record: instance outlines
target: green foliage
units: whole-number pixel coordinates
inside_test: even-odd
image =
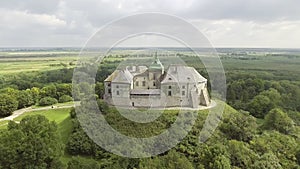
[[[83,130],[77,130],[72,133],[66,146],[68,152],[73,155],[88,155],[93,156],[94,154],[96,144],[89,138]]]
[[[58,98],[62,97],[63,96],[72,96],[72,84],[58,84],[54,85],[56,86],[56,94]]]
[[[30,106],[34,104],[34,100],[30,92],[30,90],[22,90],[24,91],[20,91],[19,90],[17,99],[18,101],[18,108],[21,109],[19,108],[24,108]]]
[[[98,162],[92,159],[88,159],[77,157],[72,157],[71,161],[69,161],[67,169],[100,169],[100,166]]]
[[[231,167],[229,158],[223,155],[218,155],[220,156],[215,157],[215,161],[213,163],[211,168],[216,169],[230,169]]]
[[[231,165],[230,162],[229,155],[227,151],[225,146],[219,143],[217,143],[217,144],[209,146],[205,145],[201,145],[197,150],[197,153],[199,153],[195,158],[197,164],[198,166],[200,161],[200,166],[203,165],[207,167],[207,168],[222,169],[229,169]]]
[[[58,102],[61,103],[63,103],[73,101],[73,98],[71,96],[67,95],[63,95],[59,98]]]
[[[264,124],[263,123],[263,128],[269,130],[276,130],[282,133],[287,134],[291,132],[294,128],[294,123],[292,119],[284,112],[281,110],[277,108],[270,111],[265,117]]]
[[[299,143],[299,141],[297,141],[292,137],[280,133],[275,131],[265,131],[263,134],[256,138],[251,141],[251,149],[261,155],[266,153],[271,152],[275,155],[276,155],[280,162],[283,168],[291,168],[295,167],[296,163],[296,156],[297,150]]]
[[[249,102],[254,97],[264,90],[264,84],[262,80],[255,77],[242,77],[246,79],[240,79],[232,81],[228,86],[228,90],[227,96],[228,102],[234,106],[235,108],[240,109],[244,108],[247,102]]]
[[[228,115],[228,116],[224,118],[223,122],[220,127],[220,129],[225,135],[228,139],[235,139],[235,140],[248,142],[249,141],[253,138],[256,133],[257,126],[255,118],[247,113],[248,112],[233,112]]]
[[[107,113],[107,112],[109,109],[108,105],[104,100],[98,99],[97,102],[99,109],[103,114]]]
[[[248,147],[248,145],[243,142],[238,141],[234,140],[230,140],[228,144],[228,149],[227,151],[229,152],[230,156],[231,165],[234,166],[239,167],[243,169],[247,169],[251,167],[254,162],[258,160],[258,155]]]
[[[95,86],[95,92],[98,97],[98,98],[102,99],[104,94],[104,84],[100,82],[97,82]]]
[[[53,84],[45,87],[44,87],[40,90],[40,94],[41,98],[48,97],[57,98],[57,89],[55,85]]]
[[[291,58],[256,56],[242,58],[230,55],[222,60],[225,67],[228,85],[227,96],[227,103],[235,109],[249,111],[251,116],[243,111],[238,112],[228,106],[225,107],[224,118],[219,127],[205,144],[199,144],[199,134],[202,128],[208,112],[200,111],[197,121],[189,134],[171,151],[156,157],[144,159],[131,159],[119,157],[107,152],[93,142],[82,129],[76,118],[76,114],[74,109],[70,112],[71,120],[68,116],[68,112],[50,110],[50,111],[33,112],[27,114],[42,114],[62,124],[60,130],[64,136],[63,140],[66,145],[66,159],[71,155],[82,155],[86,158],[74,157],[68,164],[69,168],[165,168],[250,168],[299,168],[300,163],[299,136],[300,89],[298,65],[300,57]],[[71,84],[73,69],[64,68],[59,70],[46,70],[41,72],[21,73],[0,76],[0,117],[3,109],[13,108],[9,111],[4,111],[7,117],[16,108],[8,105],[16,105],[20,108],[30,106],[45,97],[55,98],[61,102],[72,95]],[[10,123],[8,131],[0,131],[0,153],[5,160],[0,159],[1,164],[10,162],[11,167],[1,166],[3,168],[34,168],[31,166],[27,167],[35,156],[27,155],[38,151],[28,151],[41,146],[50,147],[37,141],[43,138],[36,137],[31,138],[25,134],[38,134],[32,126],[33,133],[25,133],[19,129],[21,124]],[[177,113],[169,110],[153,123],[137,124],[123,117],[115,110],[109,107],[104,101],[98,99],[98,105],[110,125],[122,134],[135,137],[148,137],[160,134],[172,125],[176,118]],[[100,66],[97,73],[95,86],[84,83],[73,87],[73,92],[76,101],[82,96],[82,92],[89,93],[95,92],[101,99],[104,91],[103,80],[115,70],[123,56],[110,56],[109,60],[105,60]],[[196,64],[191,56],[181,55],[188,65],[194,66],[204,76],[209,77],[203,65]],[[61,163],[56,158],[50,162],[50,157],[36,162],[42,161],[48,165],[39,165],[35,168],[62,168]],[[14,151],[26,141],[26,154],[19,155],[20,150]],[[53,68],[66,64],[59,61],[50,64]],[[51,132],[40,132],[41,137],[50,138]],[[257,130],[255,117],[261,118],[256,121],[263,125]],[[152,146],[161,146],[164,142],[159,140]],[[27,113],[15,119],[19,122]],[[37,64],[30,62],[30,67],[37,67]],[[50,65],[42,65],[38,63],[43,69]],[[36,146],[29,146],[29,140]],[[291,118],[297,125],[292,125]],[[41,125],[36,129],[44,129]],[[45,149],[41,153],[50,152]],[[100,160],[98,162],[92,159]],[[273,108],[281,108],[279,110]]]
[[[261,156],[259,160],[254,163],[254,167],[252,168],[257,169],[283,169],[278,158],[271,152],[263,154],[263,156]]]
[[[74,106],[72,109],[71,107],[70,113],[70,117],[73,119],[77,118],[76,117],[76,112]]]
[[[18,102],[15,97],[12,96],[7,94],[0,94],[0,117],[3,117],[11,115],[13,111],[15,111],[18,107]]]
[[[57,131],[57,127],[54,122],[50,122],[43,116],[37,115],[35,116],[28,116],[21,120],[20,124],[10,122],[8,126],[8,130],[1,133],[0,142],[0,168],[61,168],[62,164],[60,163],[59,158],[62,154],[63,146],[60,140],[60,137]]]
[[[194,167],[190,161],[184,156],[177,152],[173,150],[172,150],[168,152],[168,154],[161,157],[154,157],[153,159],[149,159],[151,158],[141,160],[139,167],[141,169],[152,169],[156,168],[165,169],[194,169]]]
[[[58,102],[55,98],[49,97],[45,97],[43,98],[39,101],[39,105],[42,106],[47,106],[52,105],[58,103]]]
[[[270,111],[270,110],[274,108],[274,105],[272,101],[269,97],[262,95],[257,95],[259,96],[255,96],[253,100],[249,103],[248,108],[248,109],[252,115],[258,118],[263,118],[266,113]]]
[[[30,89],[30,94],[34,102],[34,103],[38,103],[38,102],[40,99],[40,89],[36,87],[34,87]]]

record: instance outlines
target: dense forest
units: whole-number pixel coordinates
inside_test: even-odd
[[[239,70],[227,68],[225,64],[227,83],[227,101],[221,122],[211,138],[204,143],[200,143],[198,138],[209,111],[199,111],[199,115],[193,128],[180,144],[168,151],[156,157],[137,159],[126,158],[115,155],[103,149],[92,141],[83,130],[78,120],[74,108],[70,112],[72,124],[72,129],[66,144],[62,144],[56,123],[50,121],[44,117],[39,115],[25,117],[18,123],[10,121],[6,130],[0,130],[0,168],[66,168],[70,169],[95,168],[137,168],[144,169],[163,168],[167,169],[171,168],[186,169],[192,168],[215,169],[239,168],[244,169],[270,169],[274,168],[291,169],[300,169],[300,76],[297,72],[287,71],[277,71]],[[0,75],[0,117],[7,117],[15,110],[34,105],[43,106],[72,101],[72,84],[73,68],[65,68],[56,70],[22,73],[6,76]],[[128,135],[137,135],[142,137],[158,134],[173,123],[177,115],[177,111],[167,111],[152,124],[140,124],[134,123],[120,115],[115,108],[107,105],[102,101],[103,89],[103,80],[116,68],[120,61],[106,61],[99,67],[94,87],[83,84],[73,89],[74,96],[80,96],[80,90],[95,90],[99,108],[104,112],[106,120],[115,128]],[[207,78],[207,74],[202,66],[196,67],[187,56],[182,56],[188,65],[192,65]],[[61,160],[61,156],[68,156],[71,158],[66,165]]]

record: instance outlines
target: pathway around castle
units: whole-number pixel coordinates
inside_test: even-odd
[[[13,120],[14,119],[23,114],[27,112],[37,111],[44,110],[59,109],[66,108],[70,108],[75,106],[75,103],[74,105],[70,105],[50,106],[38,108],[34,108],[30,107],[17,110],[13,112],[10,116],[0,119],[0,122],[5,121]],[[207,107],[203,106],[202,106],[198,108],[184,108],[180,107],[164,108],[167,109],[172,110],[176,109],[193,110],[203,110],[211,108],[216,106],[216,102],[212,100],[212,101],[211,105]],[[3,126],[7,124],[2,124],[1,126]]]
[[[63,105],[59,106],[50,106],[38,108],[34,108],[30,107],[17,110],[12,113],[13,114],[9,116],[4,118],[0,119],[0,123],[1,121],[12,120],[23,114],[27,112],[37,111],[44,110],[60,109],[66,108],[70,108],[75,106],[73,105]],[[1,125],[0,126],[6,125],[7,124],[3,124]]]

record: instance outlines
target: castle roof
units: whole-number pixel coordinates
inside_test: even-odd
[[[201,75],[192,67],[190,67],[182,65],[170,65],[166,73],[164,78],[161,82],[162,84],[165,83],[200,83],[208,81]]]
[[[122,70],[115,70],[109,77],[105,79],[105,82],[109,82],[122,83],[129,83],[129,85],[132,81],[133,77],[133,75],[126,69]]]
[[[154,60],[149,67],[149,70],[163,70],[164,68],[164,67],[157,56],[157,54],[156,52]]]

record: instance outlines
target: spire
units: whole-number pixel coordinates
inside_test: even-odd
[[[155,64],[159,63],[159,60],[157,54],[157,50],[155,53],[154,59],[154,63],[157,63]]]
[[[164,68],[158,57],[157,52],[157,50],[154,55],[154,60],[150,66],[150,68],[149,66],[150,70],[162,70],[163,73]]]

